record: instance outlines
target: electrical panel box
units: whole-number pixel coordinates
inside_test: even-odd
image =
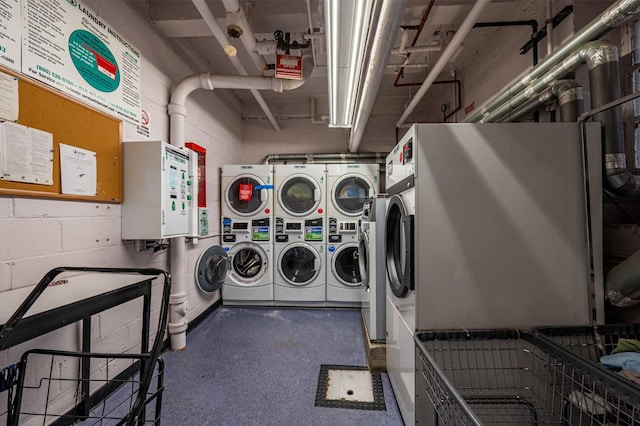
[[[122,239],[151,240],[198,235],[197,223],[198,213],[195,198],[197,194],[197,154],[189,149],[181,149],[161,141],[143,141],[139,142],[123,142],[123,165],[124,201],[122,205]]]
[[[208,236],[209,232],[209,226],[208,209],[206,208],[201,208],[201,207],[197,210],[199,210],[199,236],[204,237],[204,236]]]

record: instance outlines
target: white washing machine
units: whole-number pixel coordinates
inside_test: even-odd
[[[274,306],[326,306],[326,289],[325,254],[326,244],[326,192],[325,165],[317,164],[304,164],[300,165],[274,165],[274,179],[276,188],[274,258],[276,264],[274,282]]]
[[[363,301],[364,295],[358,263],[358,241],[357,232],[363,206],[366,200],[377,193],[379,177],[379,168],[377,164],[328,164],[327,169],[327,186],[328,190],[327,217],[327,285],[326,294],[327,306],[360,307]]]
[[[415,358],[413,337],[416,329],[416,311],[414,287],[414,236],[415,192],[414,177],[415,167],[413,159],[413,140],[405,137],[386,158],[386,189],[388,200],[385,224],[385,245],[384,254],[386,270],[386,364],[391,383],[405,424],[413,424],[415,420]]]
[[[358,255],[359,267],[364,295],[362,305],[362,314],[366,325],[369,341],[380,343],[385,342],[386,306],[386,276],[384,235],[387,204],[386,194],[379,194],[375,197],[367,200],[364,205],[358,235]]]
[[[270,306],[273,302],[274,275],[273,268],[273,219],[274,207],[273,184],[273,165],[227,165],[222,168],[221,184],[222,204],[221,209],[223,246],[230,258],[231,270],[222,288],[223,303],[227,305],[253,305]]]

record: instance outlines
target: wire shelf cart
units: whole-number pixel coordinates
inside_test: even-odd
[[[6,318],[0,315],[0,351],[26,344],[19,362],[0,369],[0,392],[7,392],[6,405],[0,400],[0,421],[5,416],[7,426],[27,425],[126,425],[159,424],[163,389],[163,362],[159,356],[168,314],[171,277],[167,272],[156,269],[67,267],[60,267],[49,271],[19,305],[11,317]],[[118,308],[127,313],[125,321],[132,316],[136,325],[125,330],[141,329],[141,338],[131,349],[118,343],[92,339],[92,332],[99,330],[99,322],[112,320],[110,315],[92,322],[92,317],[128,302],[134,303]],[[32,349],[37,343],[28,341],[74,323],[79,323],[80,350]],[[157,323],[155,338],[151,339],[152,316]],[[162,283],[152,283],[160,276],[164,277]],[[141,313],[133,310],[142,305]],[[63,335],[75,335],[72,330]],[[92,351],[92,343],[99,348]],[[10,303],[5,299],[0,305]],[[131,301],[141,299],[142,303]]]
[[[466,330],[462,331],[432,331],[416,332],[416,411],[419,424],[460,426],[492,424],[497,425],[640,425],[640,394],[637,388],[576,355],[548,342],[534,334],[516,330]]]

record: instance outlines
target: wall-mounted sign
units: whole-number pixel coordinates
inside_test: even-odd
[[[78,0],[22,0],[22,73],[56,88],[67,94],[108,113],[136,124],[140,123],[141,116],[140,73],[140,52],[91,9]]]
[[[20,43],[21,25],[21,17],[20,0],[4,0],[0,2],[0,65],[1,65],[19,72],[21,68],[21,47]]]

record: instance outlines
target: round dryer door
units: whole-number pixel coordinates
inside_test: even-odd
[[[408,291],[414,289],[413,259],[414,253],[414,216],[408,214],[400,195],[395,195],[390,199],[387,212],[386,225],[386,264],[390,287],[394,295],[398,297],[406,297]]]
[[[310,245],[303,243],[289,245],[281,254],[278,261],[279,269],[281,275],[288,283],[297,286],[303,286],[309,284],[318,276],[321,265],[321,259],[318,252]]]
[[[230,270],[230,265],[229,258],[225,250],[219,246],[213,246],[205,250],[199,258],[196,264],[196,282],[199,288],[205,292],[210,293],[220,289],[228,275]]]
[[[367,233],[363,232],[360,235],[358,247],[358,264],[362,285],[367,289],[370,287],[369,282],[369,237]]]
[[[304,216],[313,213],[318,206],[321,200],[321,195],[320,188],[316,181],[307,175],[297,174],[288,177],[280,186],[278,191],[279,197],[279,202],[282,208],[289,214],[293,216]]]
[[[261,179],[253,175],[247,174],[237,176],[230,182],[225,191],[225,200],[229,208],[236,214],[240,216],[248,216],[256,214],[265,208],[268,201],[268,196],[267,191],[263,187],[265,184]]]
[[[265,250],[257,244],[249,243],[241,243],[233,247],[231,254],[231,269],[230,277],[235,283],[251,285],[259,281],[266,275],[268,268],[268,259]]]
[[[348,216],[361,216],[363,207],[365,201],[375,193],[371,183],[362,177],[355,175],[346,175],[338,180],[334,185],[331,192],[333,205],[342,214]]]
[[[362,282],[359,268],[358,255],[358,245],[354,243],[341,245],[332,256],[332,271],[341,284],[351,287],[361,286]]]

